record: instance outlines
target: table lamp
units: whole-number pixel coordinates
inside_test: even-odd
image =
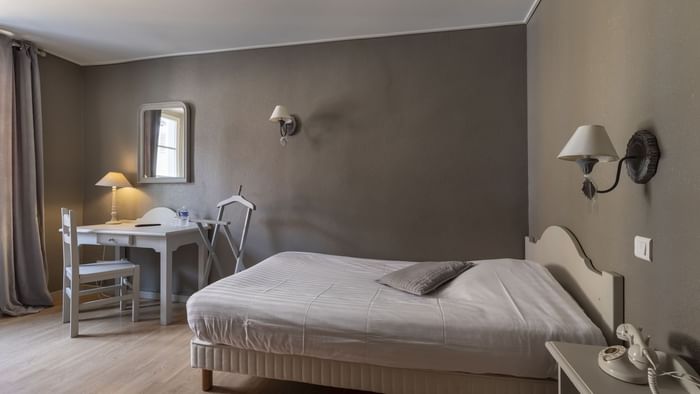
[[[130,183],[122,173],[118,172],[109,172],[99,180],[95,185],[98,186],[112,187],[112,196],[111,219],[105,224],[117,224],[121,223],[117,218],[117,205],[116,192],[118,187],[133,187]]]

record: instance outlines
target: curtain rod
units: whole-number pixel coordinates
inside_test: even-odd
[[[37,54],[42,57],[46,57],[46,53],[43,49],[37,48]],[[20,47],[22,46],[22,42],[14,40],[12,42],[12,46],[16,47]]]

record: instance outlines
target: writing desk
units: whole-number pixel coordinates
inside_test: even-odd
[[[205,287],[208,279],[204,277],[204,271],[207,255],[207,249],[200,236],[196,225],[190,224],[185,226],[165,225],[146,227],[135,227],[135,222],[127,222],[119,224],[106,224],[77,226],[77,245],[99,245],[115,247],[115,260],[123,257],[123,248],[146,248],[155,250],[160,256],[160,322],[162,326],[171,323],[172,309],[172,260],[173,252],[183,245],[196,244],[198,248],[198,288]]]

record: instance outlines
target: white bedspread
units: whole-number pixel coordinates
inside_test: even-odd
[[[300,355],[393,367],[478,373],[490,373],[539,378],[555,377],[556,366],[544,347],[544,341],[553,340],[602,345],[606,342],[601,332],[543,266],[523,260],[502,259],[477,261],[477,265],[432,294],[422,297],[410,295],[376,283],[374,279],[415,262],[372,260],[308,253],[286,252],[275,255],[247,270],[214,283],[194,294],[187,303],[188,322],[196,337],[208,342],[265,352]]]

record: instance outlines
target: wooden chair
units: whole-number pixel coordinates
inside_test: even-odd
[[[120,303],[126,300],[132,300],[132,321],[138,321],[139,313],[140,270],[138,266],[126,260],[108,261],[103,261],[87,264],[80,264],[79,253],[77,242],[77,232],[72,210],[62,208],[61,213],[63,253],[64,266],[63,275],[63,288],[62,319],[63,323],[70,322],[71,337],[78,337],[79,311],[116,303]],[[80,296],[102,293],[106,291],[117,291],[119,295],[117,296],[80,303]],[[123,280],[128,277],[132,277],[131,293],[124,292],[129,283]],[[101,286],[101,281],[114,280],[114,285]],[[81,284],[98,284],[94,287],[81,290]]]

